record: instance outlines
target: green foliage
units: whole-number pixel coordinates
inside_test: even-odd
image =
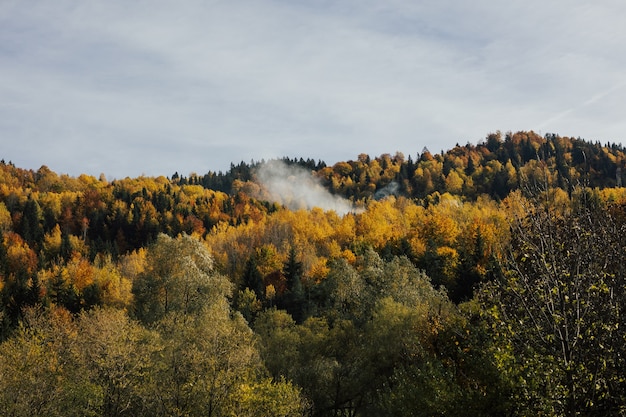
[[[626,300],[623,281],[626,272],[623,260],[625,248],[623,240],[624,224],[620,225],[595,203],[586,190],[576,190],[566,208],[562,208],[545,193],[526,205],[526,215],[515,220],[511,254],[500,279],[484,295],[486,305],[493,305],[491,316],[494,324],[505,330],[506,342],[512,349],[512,361],[506,366],[514,366],[522,388],[519,392],[519,400],[528,409],[555,415],[615,415],[624,412],[624,367],[623,348],[626,335],[623,324],[623,304]]]
[[[132,320],[123,310],[94,308],[75,317],[66,310],[58,307],[26,311],[25,319],[12,337],[0,344],[0,411],[3,415],[126,416],[149,415],[157,416],[302,415],[307,406],[297,387],[282,379],[272,380],[267,378],[255,341],[255,336],[241,315],[232,311],[228,299],[230,285],[212,272],[212,261],[202,244],[184,235],[176,240],[163,236],[155,244],[149,253],[146,271],[152,274],[161,273],[154,281],[168,290],[167,300],[148,298],[155,293],[140,293],[141,303],[156,304],[165,303],[168,307],[136,310],[158,314],[142,316],[143,322]],[[167,287],[172,283],[182,288]]]
[[[298,324],[285,312],[273,310],[262,312],[255,322],[255,330],[261,339],[261,353],[267,367],[275,378],[283,377],[291,379],[301,387],[314,406],[314,415],[432,415],[436,413],[453,413],[468,409],[477,411],[475,415],[489,415],[489,409],[503,410],[507,408],[505,400],[493,392],[501,392],[502,383],[488,355],[482,353],[488,342],[480,346],[478,340],[470,336],[472,327],[445,294],[434,289],[425,275],[414,267],[406,258],[394,258],[386,263],[371,249],[358,258],[355,268],[343,260],[333,264],[325,284],[329,303],[319,310],[321,314]]]
[[[201,311],[203,307],[222,297],[228,297],[231,293],[231,285],[226,278],[214,272],[212,258],[203,244],[193,237],[183,235],[176,239],[161,234],[148,251],[146,269],[135,281],[133,287],[133,293],[135,297],[135,313],[138,319],[147,324],[158,322],[169,313],[177,312],[184,315],[191,314]]]

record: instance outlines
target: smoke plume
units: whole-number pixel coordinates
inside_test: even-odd
[[[338,215],[344,215],[350,212],[354,212],[355,208],[351,202],[338,196],[333,195],[327,190],[321,186],[317,179],[312,176],[311,172],[297,166],[290,166],[281,161],[274,160],[260,165],[256,171],[256,178],[266,193],[261,198],[274,201],[284,205],[292,210],[307,209],[318,207],[326,211],[334,210]]]
[[[387,197],[392,195],[397,196],[399,192],[400,188],[400,184],[395,181],[391,182],[381,189],[376,191],[373,197],[376,200],[381,200]]]

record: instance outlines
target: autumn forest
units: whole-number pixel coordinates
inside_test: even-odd
[[[357,159],[333,164],[301,158],[233,163],[227,171],[107,180],[106,175],[72,177],[54,172],[44,165],[34,172],[0,160],[0,416],[24,416],[591,416],[626,415],[626,187],[626,149],[620,145],[531,132],[490,133],[483,141],[432,154],[427,148],[412,154],[357,155]]]

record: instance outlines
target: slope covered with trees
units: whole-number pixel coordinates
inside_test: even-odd
[[[351,201],[358,209],[344,215],[318,208],[293,210],[271,200],[257,173],[263,162],[233,164],[228,172],[117,179],[60,176],[44,166],[34,172],[0,161],[0,415],[260,415],[363,416],[404,415],[618,415],[626,413],[624,306],[626,190],[621,187],[625,155],[623,147],[530,132],[494,133],[476,145],[459,146],[434,156],[425,149],[414,158],[395,153],[326,165],[323,161],[283,158],[285,164],[305,170],[330,192]]]
[[[386,154],[373,158],[366,154],[359,154],[356,161],[341,161],[332,166],[310,160],[283,158],[289,164],[301,166],[314,172],[332,192],[354,200],[378,198],[391,194],[423,199],[435,192],[459,195],[473,200],[482,195],[488,195],[495,199],[501,199],[524,184],[538,182],[568,190],[580,184],[603,188],[620,186],[624,183],[626,150],[622,145],[593,143],[577,138],[571,138],[550,134],[543,137],[531,132],[504,133],[498,132],[489,134],[483,142],[476,145],[457,146],[446,152],[433,154],[425,148],[414,156],[398,152],[394,155]],[[260,163],[253,161],[249,164],[242,162],[225,173],[210,172],[203,177],[191,176],[182,181],[203,185],[208,188],[231,192],[241,188],[241,183],[253,180],[254,170]]]

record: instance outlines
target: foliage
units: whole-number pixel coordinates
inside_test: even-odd
[[[460,412],[468,407],[488,413],[496,395],[489,392],[499,381],[497,376],[486,375],[485,367],[494,369],[469,337],[458,337],[457,333],[469,335],[470,327],[460,312],[443,293],[434,289],[425,275],[419,271],[405,258],[395,258],[387,263],[371,250],[358,258],[356,268],[343,261],[332,266],[327,282],[329,304],[317,310],[321,313],[298,324],[285,312],[271,309],[263,312],[255,322],[255,329],[262,341],[262,354],[267,367],[275,377],[288,377],[301,386],[314,405],[314,415],[421,415],[431,415],[436,409]],[[418,382],[424,389],[417,394],[415,390]],[[406,395],[415,395],[420,399],[410,400]],[[465,345],[459,348],[459,339]]]
[[[625,274],[623,233],[626,225],[617,223],[602,206],[598,196],[586,189],[576,189],[564,208],[559,206],[560,202],[546,192],[529,201],[524,201],[526,215],[514,220],[511,252],[500,279],[490,288],[496,293],[485,293],[486,303],[494,305],[491,316],[495,324],[504,329],[512,350],[514,366],[523,389],[519,391],[519,400],[529,412],[557,415],[615,415],[624,412],[624,368],[623,348],[626,335],[623,324],[623,306],[626,299],[623,282]]]
[[[29,309],[16,332],[0,345],[0,410],[3,415],[56,416],[129,416],[144,415],[167,416],[278,415],[293,416],[302,415],[307,405],[298,388],[284,380],[267,379],[254,339],[254,334],[240,315],[232,312],[226,297],[228,290],[218,285],[207,292],[207,302],[196,308],[187,308],[179,302],[173,302],[177,307],[164,310],[158,317],[151,317],[150,327],[129,317],[124,310],[113,308],[96,308],[73,317],[64,307]],[[211,264],[204,250],[182,237],[174,241],[162,237],[151,250],[157,254],[164,249],[176,249],[169,255],[175,259],[187,256],[198,262],[197,268]],[[163,263],[163,258],[148,256],[148,270],[155,270],[150,262]],[[173,270],[160,264],[167,271]]]
[[[188,416],[199,415],[369,416],[388,415],[625,415],[623,292],[625,249],[622,237],[626,223],[626,192],[623,185],[624,148],[549,134],[495,132],[476,145],[458,146],[440,153],[365,155],[329,166],[321,161],[283,158],[284,163],[305,168],[325,188],[359,208],[344,215],[318,208],[293,211],[269,200],[256,174],[262,162],[233,164],[228,172],[119,179],[58,175],[44,166],[34,172],[0,161],[0,415]]]

